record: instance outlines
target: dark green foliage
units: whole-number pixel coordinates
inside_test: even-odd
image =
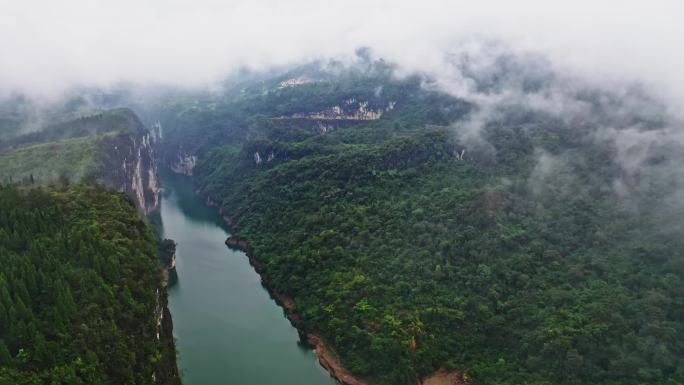
[[[175,254],[176,250],[176,244],[173,240],[169,239],[164,239],[158,242],[158,251],[159,259],[162,265],[166,266],[170,265]]]
[[[162,344],[157,338],[158,289],[162,283],[156,255],[155,241],[144,222],[139,218],[131,201],[122,194],[108,191],[102,187],[71,184],[57,187],[19,190],[15,187],[0,187],[0,384],[151,384],[161,357]]]
[[[94,135],[114,132],[127,133],[135,133],[143,129],[143,125],[133,111],[123,108],[99,112],[86,116],[79,116],[78,118],[61,123],[46,126],[37,131],[22,135],[0,142],[0,150],[5,150],[30,144],[50,142],[67,139],[78,138]]]
[[[180,153],[195,153],[201,148],[209,150],[217,143],[249,140],[261,137],[264,130],[288,128],[287,132],[295,131],[300,135],[310,134],[316,126],[316,122],[304,119],[277,121],[283,117],[325,111],[338,105],[344,113],[352,113],[359,108],[359,103],[366,102],[368,109],[376,111],[385,109],[391,104],[396,107],[383,113],[387,121],[377,122],[377,126],[391,127],[394,122],[417,125],[436,124],[447,124],[469,112],[472,107],[469,103],[436,92],[424,90],[422,86],[423,78],[416,76],[400,79],[393,75],[391,66],[381,61],[370,63],[362,62],[349,67],[334,62],[325,64],[330,71],[321,71],[319,63],[299,67],[287,73],[240,81],[227,85],[224,94],[169,94],[154,111],[154,119],[161,118],[164,135],[160,148],[161,157],[167,164],[173,164]],[[310,82],[293,87],[281,87],[281,81],[305,76]],[[359,122],[340,120],[324,122],[337,127],[349,127],[358,126]]]
[[[120,108],[104,111],[54,124],[44,126],[40,130],[15,137],[6,141],[0,141],[0,183],[14,183],[47,185],[56,182],[61,176],[75,181],[93,182],[99,181],[117,189],[124,183],[122,164],[133,155],[130,151],[137,141],[142,141],[146,131],[137,116],[129,109]],[[148,151],[140,154],[143,170],[151,166]]]
[[[235,218],[277,290],[293,296],[304,328],[321,333],[351,370],[383,384],[411,384],[440,367],[464,370],[476,384],[592,384],[596,385],[683,384],[684,380],[684,239],[681,226],[664,229],[666,220],[682,213],[681,205],[666,207],[660,199],[679,187],[672,184],[644,183],[629,196],[620,198],[610,186],[620,172],[611,144],[597,140],[590,130],[564,126],[562,122],[515,116],[484,128],[481,143],[461,142],[454,130],[441,128],[408,130],[385,121],[322,135],[300,135],[296,129],[268,129],[263,139],[216,147],[202,155],[195,171],[199,186]],[[275,155],[256,166],[254,153]],[[547,158],[555,160],[549,173],[542,164]],[[466,148],[463,161],[454,156]]]

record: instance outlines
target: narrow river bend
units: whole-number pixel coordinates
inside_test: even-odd
[[[216,210],[207,207],[194,195],[191,178],[173,174],[167,170],[159,170],[163,188],[161,211],[164,237],[177,241],[177,261],[178,283],[169,289],[169,305],[174,325],[174,335],[179,356],[178,364],[184,385],[331,385],[336,383],[318,363],[312,351],[300,345],[297,332],[285,317],[283,311],[260,284],[260,278],[250,265],[244,253],[228,249],[224,244],[229,232]]]

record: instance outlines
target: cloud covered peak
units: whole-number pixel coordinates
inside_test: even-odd
[[[344,59],[353,58],[358,47],[367,46],[377,55],[397,63],[400,69],[438,74],[455,54],[464,47],[472,51],[474,42],[485,40],[499,41],[517,51],[533,52],[548,58],[556,68],[601,80],[627,80],[644,82],[680,105],[684,105],[684,54],[680,48],[684,27],[676,18],[684,12],[684,5],[676,0],[604,2],[580,1],[561,3],[536,0],[516,4],[506,1],[349,1],[332,3],[309,0],[275,1],[154,0],[143,2],[131,0],[109,1],[72,0],[56,2],[33,0],[16,1],[2,0],[0,4],[0,50],[4,53],[0,65],[0,86],[5,93],[14,90],[49,93],[74,85],[104,85],[125,81],[193,86],[209,84],[241,68],[262,69],[330,57]]]

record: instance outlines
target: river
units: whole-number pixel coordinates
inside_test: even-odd
[[[192,182],[189,177],[174,174],[166,170],[159,170],[163,189],[161,211],[164,237],[177,241],[177,264],[178,282],[169,289],[169,305],[174,325],[174,335],[179,356],[178,364],[184,385],[329,385],[337,384],[318,363],[311,349],[300,345],[298,334],[285,317],[283,311],[260,284],[260,279],[243,252],[228,249],[224,242],[230,232],[215,209],[208,208],[193,193]]]

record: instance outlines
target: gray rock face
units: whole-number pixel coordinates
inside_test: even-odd
[[[193,170],[196,164],[197,156],[185,153],[179,153],[177,157],[176,161],[170,164],[170,167],[173,172],[180,174],[191,176],[193,175]]]
[[[105,185],[126,193],[134,200],[142,213],[147,214],[159,208],[159,184],[156,177],[158,164],[152,140],[149,133],[141,129],[133,133],[123,133],[104,140],[102,144],[103,159],[100,178]]]

